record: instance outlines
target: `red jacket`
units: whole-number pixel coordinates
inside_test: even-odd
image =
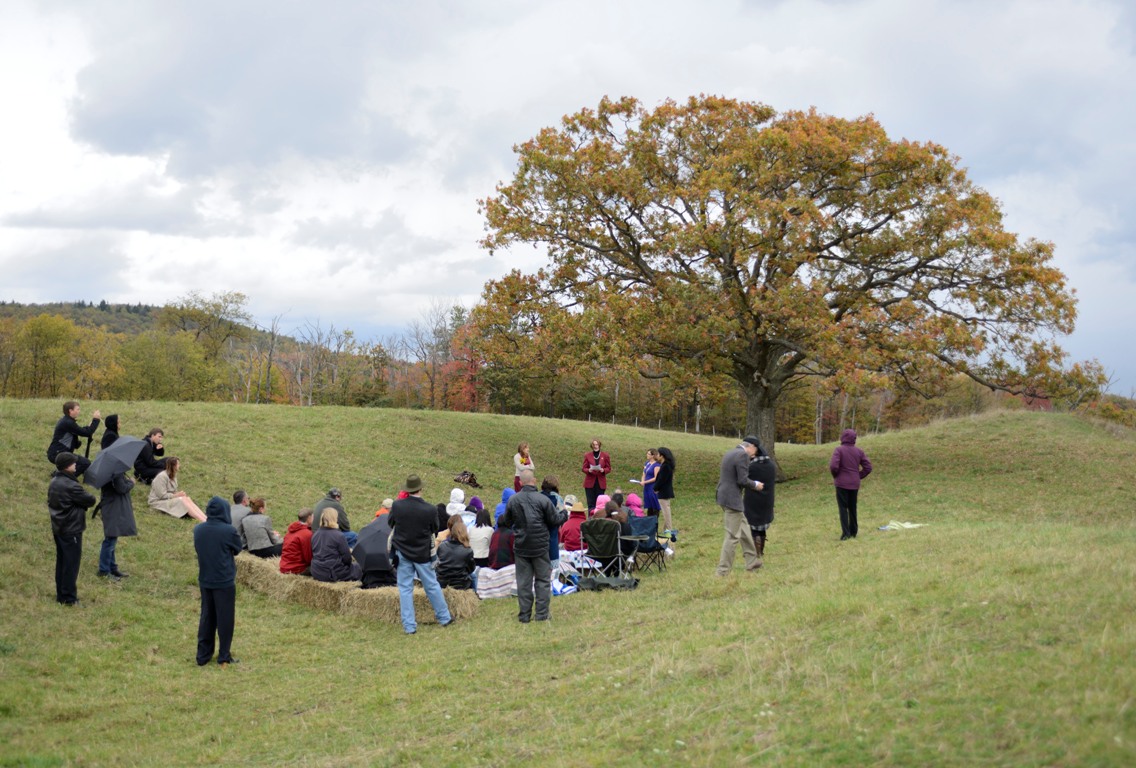
[[[587,514],[585,511],[576,512],[570,511],[568,520],[560,527],[560,544],[565,550],[572,551],[577,551],[583,549],[582,539],[580,531],[581,525],[585,521]]]
[[[311,546],[312,532],[310,527],[297,520],[291,523],[285,534],[280,562],[280,573],[301,574],[310,567],[312,560],[312,550]]]
[[[602,490],[606,490],[606,475],[612,471],[609,453],[600,451],[598,462],[595,460],[593,452],[589,450],[584,455],[582,466],[582,470],[585,475],[584,488],[598,487]],[[591,466],[599,464],[600,470],[592,470]]]

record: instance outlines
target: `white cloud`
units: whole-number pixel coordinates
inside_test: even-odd
[[[647,104],[704,92],[851,117],[872,111],[893,136],[941,143],[959,156],[975,180],[1003,200],[1011,229],[1056,242],[1058,262],[1082,297],[1080,330],[1066,344],[1075,356],[1099,356],[1126,388],[1136,385],[1136,367],[1104,340],[1134,320],[1123,308],[1136,286],[1136,230],[1128,218],[1136,196],[1127,177],[1136,160],[1136,12],[1118,0],[908,3],[901,0],[646,2],[509,2],[489,4],[340,2],[329,6],[207,0],[160,3],[108,0],[52,5],[17,0],[7,4],[0,32],[0,102],[14,119],[0,120],[0,260],[6,299],[37,301],[84,298],[162,303],[193,290],[244,290],[261,321],[287,312],[285,325],[318,319],[366,336],[404,327],[437,297],[473,303],[486,280],[540,264],[540,252],[522,248],[491,257],[475,245],[483,232],[476,204],[513,171],[512,145],[605,95],[638,97]],[[60,261],[80,265],[64,276],[46,266]]]

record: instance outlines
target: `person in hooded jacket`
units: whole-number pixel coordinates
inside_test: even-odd
[[[117,580],[125,578],[129,575],[120,570],[116,558],[117,539],[121,537],[132,537],[137,535],[137,528],[133,510],[131,492],[135,485],[134,481],[121,472],[114,475],[109,482],[100,489],[99,513],[102,519],[104,539],[101,545],[98,567],[98,577]],[[113,417],[107,417],[108,428]]]
[[[76,478],[79,457],[70,452],[58,452],[54,460],[57,469],[53,474],[48,487],[47,499],[53,535],[56,547],[56,601],[62,605],[74,606],[78,603],[77,582],[82,552],[82,535],[86,525],[86,510],[96,503],[95,497],[84,489]]]
[[[198,580],[201,597],[201,608],[197,639],[196,663],[203,667],[212,660],[216,646],[218,664],[225,667],[238,661],[230,654],[235,625],[235,581],[236,573],[235,556],[241,552],[241,542],[236,530],[231,524],[229,502],[218,496],[213,496],[208,503],[205,512],[206,520],[194,526],[193,535],[199,570]]]
[[[311,543],[312,537],[311,522],[313,518],[313,509],[305,508],[299,512],[297,521],[292,522],[286,531],[283,543],[279,567],[281,573],[309,575],[312,559],[312,550]]]
[[[114,443],[119,437],[119,414],[108,415],[104,423],[104,433],[101,439],[100,449],[104,450]]]
[[[502,491],[501,502],[495,507],[494,514],[494,525],[497,526],[501,517],[505,511],[508,500],[517,492],[512,488],[506,488]]]
[[[872,466],[864,451],[855,445],[858,433],[851,429],[847,429],[842,432],[840,444],[834,451],[829,466],[830,472],[833,476],[842,532],[841,541],[856,537],[858,532],[857,510],[858,494],[862,479],[868,476],[872,470]]]

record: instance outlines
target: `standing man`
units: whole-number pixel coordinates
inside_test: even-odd
[[[601,451],[602,445],[601,441],[597,438],[591,442],[591,450],[584,454],[582,470],[585,476],[584,485],[589,510],[594,509],[596,504],[596,499],[606,488],[606,477],[612,470],[609,453]]]
[[[55,575],[57,602],[62,605],[73,606],[78,604],[77,582],[82,552],[82,535],[86,525],[85,511],[96,503],[95,497],[86,491],[76,478],[78,457],[71,452],[60,452],[54,457],[56,468],[49,485],[47,499],[57,556]]]
[[[247,493],[244,489],[237,489],[232,496],[233,502],[230,512],[230,523],[237,530],[241,540],[242,548],[247,550],[247,541],[239,523],[252,511],[249,505],[249,497]]]
[[[349,547],[354,547],[358,538],[358,534],[352,530],[343,504],[341,491],[335,487],[331,487],[326,496],[317,502],[313,509],[314,513],[313,519],[317,528],[323,511],[328,508],[336,509],[339,529],[344,535]]]
[[[841,443],[834,451],[829,467],[834,480],[843,541],[857,536],[858,531],[857,510],[858,491],[860,487],[860,481],[871,473],[872,466],[864,451],[855,445],[858,433],[851,429],[845,429],[841,436]]]
[[[724,514],[725,536],[716,575],[724,577],[728,575],[732,569],[737,547],[740,542],[747,572],[756,572],[763,564],[758,556],[752,534],[744,514],[743,491],[747,488],[760,491],[765,487],[760,481],[752,480],[748,478],[748,465],[760,449],[760,442],[755,436],[746,436],[740,444],[725,455],[721,463],[720,476],[716,492],[716,500]]]
[[[437,508],[420,497],[423,485],[419,475],[413,474],[408,476],[404,487],[407,497],[394,502],[387,518],[393,532],[391,544],[397,557],[396,578],[399,590],[401,619],[406,635],[416,634],[416,617],[413,599],[413,580],[417,575],[434,610],[437,621],[443,628],[453,623],[431,560],[433,538],[437,531]]]
[[[143,440],[143,446],[134,463],[135,474],[144,484],[151,485],[154,479],[166,468],[164,456],[164,431],[160,428],[153,428]]]
[[[230,506],[223,498],[214,495],[206,507],[206,521],[194,526],[193,536],[199,567],[199,585],[201,597],[201,609],[198,632],[196,660],[199,666],[205,666],[213,659],[216,638],[219,642],[217,661],[223,668],[238,661],[231,656],[231,646],[235,624],[235,584],[236,568],[234,558],[242,550],[239,535],[230,522]]]
[[[535,601],[535,620],[540,621],[550,620],[551,568],[549,556],[550,528],[559,526],[567,520],[567,512],[556,508],[552,500],[537,489],[534,471],[527,469],[520,473],[521,490],[509,499],[500,526],[515,529],[514,551],[516,566],[517,591],[519,611],[518,618],[521,623],[530,623]]]
[[[82,438],[91,438],[99,427],[101,414],[99,410],[94,411],[91,423],[86,427],[80,427],[77,421],[80,411],[80,404],[75,401],[69,401],[63,404],[63,415],[56,424],[51,441],[47,450],[47,460],[54,462],[58,454],[65,452],[76,453],[77,475],[83,474],[91,462],[87,457],[77,455]]]

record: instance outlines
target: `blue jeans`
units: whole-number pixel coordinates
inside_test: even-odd
[[[432,563],[415,563],[398,553],[397,581],[400,599],[400,614],[405,633],[416,632],[416,617],[413,599],[413,581],[417,575],[434,610],[438,624],[447,624],[452,620]]]
[[[102,574],[116,573],[118,569],[115,557],[117,541],[117,537],[107,537],[102,541],[98,564],[98,572]]]
[[[358,538],[358,534],[354,531],[344,531],[343,534],[346,540],[349,547],[353,549],[357,542]]]

